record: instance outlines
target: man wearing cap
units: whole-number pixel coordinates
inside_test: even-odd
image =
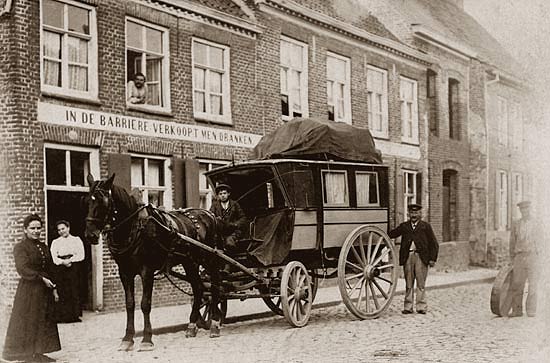
[[[402,237],[400,246],[399,261],[400,265],[404,266],[404,273],[406,284],[406,290],[403,314],[409,314],[413,313],[414,294],[414,285],[416,280],[417,291],[416,292],[416,310],[418,314],[426,314],[427,306],[425,288],[425,284],[428,272],[428,266],[433,267],[438,257],[438,243],[432,228],[430,224],[421,220],[422,214],[422,206],[418,204],[409,204],[408,208],[410,219],[389,232],[389,237],[393,238]]]
[[[531,216],[530,205],[530,201],[523,201],[517,204],[520,210],[522,217],[513,224],[510,237],[509,248],[513,268],[512,271],[512,279],[509,292],[512,298],[512,311],[509,317],[518,317],[523,315],[523,297],[525,284],[528,280],[528,294],[526,302],[526,311],[528,316],[534,316],[536,312],[536,269],[537,241],[540,236],[537,223]],[[509,310],[505,308],[504,314],[508,314]]]
[[[224,249],[228,251],[234,250],[237,245],[237,241],[242,237],[242,232],[246,227],[247,219],[243,211],[238,203],[230,198],[231,192],[231,187],[226,184],[218,184],[215,189],[217,199],[213,200],[212,205],[210,209],[215,215],[221,223],[220,229],[224,243]]]

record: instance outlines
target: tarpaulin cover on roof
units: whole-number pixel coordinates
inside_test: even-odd
[[[295,118],[263,137],[250,154],[252,159],[290,158],[324,159],[328,158],[375,163],[382,163],[381,154],[375,147],[374,141],[368,129],[360,128],[343,123],[319,119],[305,118]]]

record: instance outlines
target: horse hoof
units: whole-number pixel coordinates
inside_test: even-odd
[[[220,337],[220,323],[216,321],[212,321],[212,323],[210,329],[210,338],[215,338]]]
[[[198,327],[196,324],[190,323],[189,323],[185,334],[186,338],[196,337],[198,331]]]
[[[118,351],[129,351],[133,349],[134,342],[132,341],[122,341],[118,348]]]
[[[151,342],[141,342],[138,350],[139,352],[148,351],[152,351],[154,348],[154,344]]]

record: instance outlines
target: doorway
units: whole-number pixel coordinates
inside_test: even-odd
[[[448,169],[443,171],[443,212],[442,210],[443,224],[442,229],[444,242],[449,241],[456,241],[458,237],[457,199],[458,193],[458,182],[457,171]]]

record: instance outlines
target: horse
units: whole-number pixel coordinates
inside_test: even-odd
[[[152,330],[150,319],[153,285],[155,272],[162,269],[168,270],[172,267],[181,264],[185,271],[185,280],[190,283],[193,293],[193,300],[189,323],[186,332],[186,337],[196,337],[201,318],[200,309],[203,303],[204,286],[199,273],[199,266],[203,267],[210,276],[212,286],[211,291],[210,316],[212,320],[210,327],[210,337],[220,337],[220,320],[219,299],[220,274],[218,261],[197,247],[183,241],[177,234],[182,234],[212,247],[218,248],[221,242],[217,232],[218,228],[216,218],[212,213],[204,209],[192,208],[167,212],[148,204],[140,206],[137,200],[123,188],[113,183],[115,174],[105,180],[94,180],[93,175],[88,175],[89,192],[85,200],[87,207],[85,238],[90,244],[97,244],[102,233],[110,252],[118,266],[120,279],[124,289],[127,318],[125,334],[118,350],[130,351],[133,347],[135,331],[134,324],[135,297],[134,290],[134,279],[136,275],[140,276],[143,288],[141,305],[144,321],[143,339],[138,350],[143,351],[153,349]]]

